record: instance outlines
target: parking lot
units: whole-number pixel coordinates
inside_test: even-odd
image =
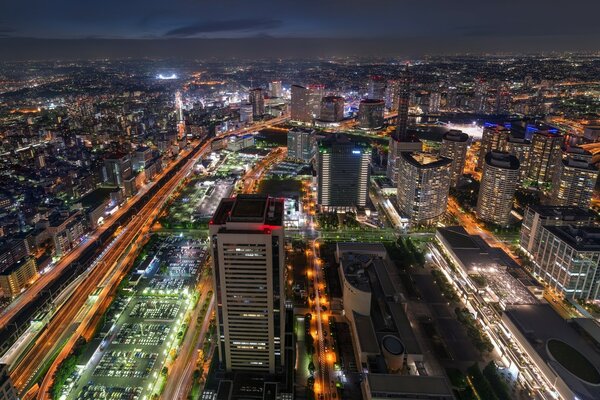
[[[84,399],[137,400],[150,399],[152,395],[159,392],[161,372],[183,336],[185,315],[190,310],[192,303],[192,296],[206,252],[205,244],[200,241],[177,236],[160,236],[158,244],[155,242],[147,257],[153,258],[144,270],[143,275],[129,293],[118,297],[112,309],[106,315],[110,327],[100,329],[97,348],[85,359],[79,360],[81,374],[76,381],[74,389],[68,394],[67,399]]]

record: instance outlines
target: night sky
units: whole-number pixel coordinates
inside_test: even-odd
[[[251,43],[275,39],[297,43],[299,38],[325,38],[338,40],[361,39],[364,47],[367,40],[383,44],[386,50],[413,53],[425,52],[507,51],[598,50],[600,39],[600,1],[596,0],[293,0],[268,1],[264,0],[95,0],[2,0],[0,7],[0,46],[6,45],[7,53],[33,51],[42,39],[61,39],[45,42],[45,46],[62,46],[75,53],[84,42],[102,45],[102,39],[121,40],[113,47],[136,49],[130,40],[160,42],[141,46],[147,49],[164,47],[175,39],[243,39]],[[0,58],[8,56],[0,47]],[[172,48],[177,53],[177,45]]]

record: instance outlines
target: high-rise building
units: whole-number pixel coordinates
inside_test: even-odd
[[[213,283],[216,296],[217,311],[216,316],[219,359],[228,371],[260,371],[274,373],[284,366],[285,317],[284,244],[284,200],[257,195],[238,195],[237,198],[222,199],[209,225],[213,267]]]
[[[485,123],[483,131],[477,164],[477,168],[482,169],[485,162],[485,156],[490,152],[494,150],[501,151],[505,151],[507,142],[510,134],[510,130],[502,125],[489,123]]]
[[[509,225],[514,195],[518,182],[520,166],[517,158],[507,152],[491,151],[485,157],[485,162],[479,192],[476,211],[477,217],[482,220],[503,226]]]
[[[308,85],[309,93],[309,108],[313,119],[319,119],[321,110],[321,101],[325,94],[325,89],[324,85],[318,84]]]
[[[531,149],[530,162],[527,178],[533,182],[539,185],[551,183],[557,166],[561,159],[562,155],[562,151],[561,147],[563,142],[563,136],[558,133],[552,132],[549,130],[539,130],[533,133]]]
[[[527,207],[522,223],[520,233],[520,246],[527,254],[531,255],[534,248],[539,247],[539,240],[541,233],[541,228],[545,226],[562,226],[566,225],[577,226],[585,226],[592,225],[595,218],[594,213],[590,210],[577,207],[548,206],[542,205],[535,205]]]
[[[592,154],[581,148],[580,147],[570,148],[565,157],[559,164],[554,176],[551,194],[551,204],[558,206],[572,206],[585,208],[589,208],[598,176],[598,168],[591,164],[591,160]]]
[[[442,217],[446,210],[450,186],[452,159],[422,152],[414,153],[402,152],[398,160],[398,175],[397,196],[398,204],[401,214],[410,220],[411,224],[420,225],[427,225],[437,223]]]
[[[395,79],[391,80],[388,80],[386,87],[385,96],[385,103],[386,107],[392,111],[397,111],[398,104],[399,100],[398,98],[399,92],[399,81]]]
[[[257,118],[262,117],[265,113],[264,89],[260,88],[255,88],[250,91],[249,100],[253,107],[253,117]]]
[[[397,120],[396,137],[400,140],[406,136],[408,132],[408,116],[410,97],[410,93],[411,77],[409,69],[407,65],[402,75],[398,85],[398,113]]]
[[[295,127],[289,130],[287,136],[287,158],[294,161],[309,163],[315,155],[316,149],[315,131],[311,129]]]
[[[473,110],[477,113],[486,113],[488,109],[488,99],[487,97],[488,85],[486,81],[480,78],[475,81],[474,99]]]
[[[422,144],[414,132],[408,129],[408,116],[410,97],[410,83],[411,79],[410,72],[407,65],[398,84],[398,107],[397,126],[389,141],[388,160],[386,175],[396,187],[398,183],[398,161],[399,157],[402,152],[420,152],[422,149]]]
[[[269,93],[271,97],[277,98],[281,98],[282,96],[282,83],[280,80],[276,80],[269,83]]]
[[[320,117],[318,118],[322,121],[327,122],[338,122],[343,120],[344,114],[344,98],[340,96],[327,96],[322,98],[321,103]]]
[[[522,184],[527,175],[529,167],[529,163],[531,151],[531,142],[523,137],[511,133],[506,143],[505,148],[508,153],[514,156],[519,160],[520,166],[520,170],[519,183]]]
[[[252,123],[253,121],[253,105],[250,103],[245,103],[240,106],[240,122],[248,123]]]
[[[510,107],[511,97],[509,89],[507,85],[503,85],[498,88],[496,95],[495,104],[495,114],[510,114]]]
[[[368,86],[368,98],[372,99],[383,100],[385,96],[386,85],[386,81],[383,76],[374,75],[369,77]]]
[[[302,86],[296,85],[292,85],[291,90],[291,120],[307,123],[311,123],[313,119],[313,115],[310,102],[311,98],[310,90]]]
[[[449,159],[452,160],[451,171],[451,187],[457,186],[463,173],[469,141],[469,135],[459,130],[451,130],[443,135],[440,151],[440,155]]]
[[[566,297],[590,300],[600,300],[600,228],[592,226],[577,227],[568,225],[560,226],[543,226],[540,233],[539,240],[532,249],[533,272],[544,280],[546,284]]]
[[[14,297],[20,294],[22,290],[28,286],[39,275],[36,266],[36,259],[33,257],[25,257],[16,261],[11,265],[0,270],[0,287],[4,296],[7,297]]]
[[[359,127],[363,129],[378,129],[383,127],[384,119],[385,104],[383,100],[373,99],[365,99],[360,102],[358,115]]]
[[[365,206],[367,201],[369,180],[369,167],[371,156],[371,149],[367,147],[361,147],[351,141],[346,135],[333,135],[318,142],[317,165],[318,197],[318,204],[324,209],[345,209],[349,210]]]
[[[121,153],[116,153],[107,156],[104,160],[103,176],[103,180],[109,184],[121,187],[124,187],[124,182],[130,179],[132,175],[132,162],[129,154]]]

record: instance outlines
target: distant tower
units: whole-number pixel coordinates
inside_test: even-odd
[[[253,107],[253,116],[256,118],[262,117],[265,113],[264,93],[264,89],[260,88],[255,88],[250,91],[249,100]]]
[[[327,96],[322,98],[321,103],[320,117],[319,119],[326,122],[338,122],[343,120],[344,106],[344,98],[340,96]]]
[[[452,160],[450,175],[451,175],[451,187],[456,187],[462,176],[465,164],[469,139],[469,135],[459,130],[451,130],[442,136],[442,144],[440,150],[440,155],[449,159]]]
[[[371,99],[383,100],[385,96],[386,86],[386,80],[381,76],[375,75],[377,76],[370,76],[368,83],[368,98]]]
[[[360,102],[358,115],[359,127],[363,129],[378,129],[382,127],[384,123],[384,116],[385,104],[383,100],[377,99],[365,99]]]
[[[279,80],[275,81],[273,81],[269,83],[269,93],[271,97],[280,98],[282,97],[282,82]]]
[[[564,138],[557,132],[553,132],[546,129],[538,131],[533,134],[529,169],[528,174],[528,179],[539,185],[544,184],[551,183],[557,166],[560,162],[562,155],[562,145]]]
[[[183,112],[183,104],[181,94],[178,90],[175,95],[175,103],[177,115],[177,122],[179,123],[184,121]]]
[[[412,225],[429,225],[438,222],[446,210],[450,185],[450,172],[452,160],[448,158],[421,152],[412,153],[404,152],[399,155],[398,162],[399,166],[398,171],[399,176],[397,188],[397,197],[399,209],[404,216],[410,219]]]
[[[389,141],[388,160],[386,175],[392,181],[395,186],[398,184],[398,158],[401,152],[418,152],[422,150],[422,144],[413,132],[408,132],[408,114],[410,98],[410,83],[411,75],[407,64],[398,85],[398,109],[397,126]]]
[[[493,150],[504,151],[510,134],[510,130],[502,125],[486,123],[484,127],[481,142],[477,163],[477,167],[479,170],[484,167],[485,159],[486,154]]]
[[[520,136],[515,135],[511,133],[506,143],[506,151],[510,154],[516,156],[520,163],[520,176],[519,180],[521,186],[525,178],[526,178],[529,167],[531,152],[531,141]]]
[[[485,158],[476,211],[477,217],[482,220],[503,226],[509,225],[515,190],[518,184],[519,174],[519,160],[514,156],[506,152],[498,151],[492,151],[486,154]]]
[[[499,87],[497,91],[496,95],[495,114],[510,114],[510,107],[511,97],[510,92],[508,86],[504,84]]]
[[[291,120],[307,123],[312,122],[313,116],[311,111],[310,96],[310,90],[305,87],[297,85],[292,85],[291,90]]]
[[[559,164],[553,180],[551,203],[556,206],[573,206],[588,209],[591,201],[598,176],[598,168],[591,163],[592,154],[581,148],[577,147],[569,149],[565,158]]]

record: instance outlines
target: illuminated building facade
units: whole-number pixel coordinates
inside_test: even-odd
[[[450,172],[451,180],[451,186],[454,187],[458,184],[463,173],[469,141],[469,136],[465,133],[459,130],[451,130],[442,136],[442,142],[440,150],[440,155],[449,159],[452,160],[451,173]]]
[[[486,154],[485,159],[476,210],[477,217],[481,220],[503,226],[509,225],[515,190],[517,188],[520,169],[519,161],[516,157],[506,152],[492,151]]]
[[[274,373],[281,370],[284,365],[285,318],[284,245],[284,200],[257,195],[239,195],[235,198],[222,199],[209,225],[213,267],[213,282],[216,294],[218,354],[227,371],[260,371]]]

